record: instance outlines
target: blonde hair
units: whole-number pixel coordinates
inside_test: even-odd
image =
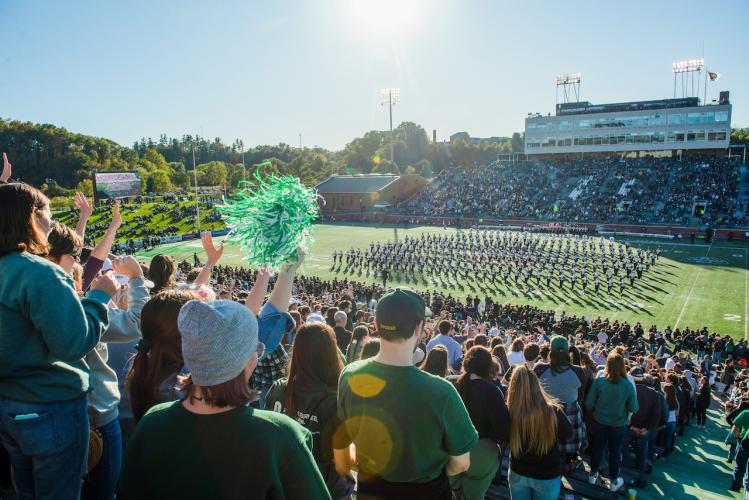
[[[560,407],[559,402],[547,394],[541,386],[535,373],[522,364],[513,369],[508,391],[507,403],[510,416],[510,447],[512,456],[518,456],[524,453],[543,455],[547,454],[558,442],[556,408]]]

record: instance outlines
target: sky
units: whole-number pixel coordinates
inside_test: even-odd
[[[414,121],[443,141],[456,131],[468,131],[473,137],[506,136],[523,129],[528,112],[554,113],[556,74],[581,72],[581,98],[596,103],[673,98],[672,61],[704,57],[708,68],[722,76],[708,87],[708,102],[722,90],[730,90],[733,107],[733,126],[749,126],[748,1],[636,0],[624,2],[583,1],[425,0],[286,0],[154,1],[0,0],[0,118],[55,124],[76,132],[110,138],[127,147],[142,137],[198,135],[230,142],[239,137],[246,146],[283,143],[319,146],[335,150],[371,129],[388,129],[388,111],[380,103],[380,88],[399,87],[402,98],[393,111],[393,122]]]

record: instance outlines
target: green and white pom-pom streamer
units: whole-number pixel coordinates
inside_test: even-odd
[[[239,182],[240,191],[224,205],[217,207],[227,225],[231,230],[226,239],[239,243],[241,249],[245,252],[248,263],[253,267],[277,270],[296,258],[296,248],[300,247],[306,252],[313,241],[311,231],[313,221],[319,217],[318,196],[314,189],[306,187],[296,177],[267,175],[265,179],[261,178],[260,171],[263,167],[273,166],[269,161],[259,164],[254,174],[256,183],[245,181]]]

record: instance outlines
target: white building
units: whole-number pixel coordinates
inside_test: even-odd
[[[556,116],[528,116],[525,123],[525,153],[530,155],[574,153],[602,153],[639,151],[724,150],[728,147],[730,139],[731,109],[726,93],[721,98],[721,104],[701,106],[697,97],[598,105],[585,102],[558,104]]]

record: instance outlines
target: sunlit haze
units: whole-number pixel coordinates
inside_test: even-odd
[[[708,87],[708,101],[721,90],[731,90],[734,126],[749,126],[749,99],[746,94],[749,69],[744,63],[749,2],[631,2],[623,6],[602,8],[600,2],[525,2],[422,0],[331,0],[279,2],[82,2],[0,2],[0,69],[0,117],[53,123],[77,132],[107,137],[126,145],[143,136],[198,134],[230,141],[239,137],[248,145],[281,143],[315,145],[336,149],[370,129],[387,129],[389,118],[378,97],[382,87],[400,87],[402,99],[394,111],[394,122],[414,121],[443,140],[460,130],[477,137],[506,136],[521,130],[528,112],[553,113],[555,98],[554,76],[560,73],[582,73],[582,99],[600,103],[673,97],[672,61],[704,56],[708,69],[721,73],[721,79]]]

